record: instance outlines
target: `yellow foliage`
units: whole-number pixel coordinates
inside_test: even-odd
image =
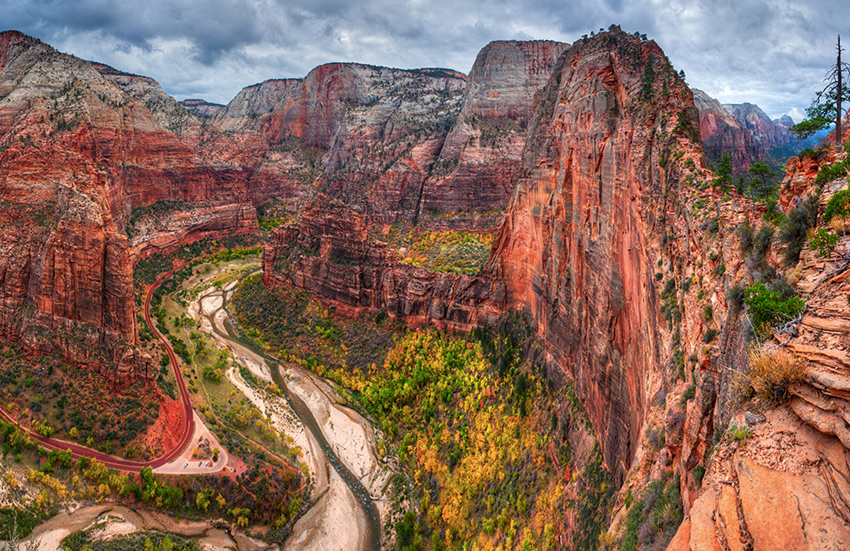
[[[764,400],[772,403],[784,397],[789,386],[803,380],[806,374],[805,363],[783,348],[770,351],[757,347],[753,347],[748,351],[749,369],[747,377],[754,392]]]

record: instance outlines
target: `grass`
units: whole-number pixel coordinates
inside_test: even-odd
[[[784,349],[768,350],[758,347],[752,347],[747,354],[749,366],[747,377],[751,391],[760,398],[767,403],[774,404],[785,398],[788,393],[788,387],[803,380],[806,374],[805,363],[791,353]]]

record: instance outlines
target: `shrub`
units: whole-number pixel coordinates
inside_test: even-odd
[[[816,186],[821,186],[825,183],[830,181],[847,175],[848,165],[847,160],[833,164],[821,166],[814,182]]]
[[[829,222],[834,217],[850,214],[850,190],[842,190],[835,193],[830,199],[827,204],[823,218],[824,222]]]
[[[746,289],[742,286],[733,286],[728,289],[727,296],[730,306],[730,312],[738,313],[744,304]]]
[[[693,468],[691,472],[697,485],[700,487],[706,471],[705,467],[701,465],[697,465],[697,466]]]
[[[796,263],[799,259],[800,253],[805,243],[807,233],[810,228],[816,226],[818,215],[818,199],[817,195],[813,194],[807,197],[799,207],[791,211],[785,218],[780,228],[779,239],[788,246],[785,252],[785,261],[788,265]]]
[[[702,342],[705,344],[709,344],[711,342],[716,338],[719,333],[719,330],[713,328],[707,330],[703,336]]]
[[[752,250],[754,243],[754,229],[750,224],[745,224],[739,228],[737,233],[739,238],[740,248],[741,253],[745,254]]]
[[[800,297],[793,296],[783,300],[781,292],[770,290],[762,283],[755,283],[747,288],[745,302],[752,320],[754,329],[762,336],[769,334],[770,328],[784,321],[791,320],[803,311],[805,303]]]
[[[761,262],[766,256],[772,243],[774,234],[774,228],[770,225],[766,224],[761,227],[754,238],[752,256],[756,263]]]
[[[753,347],[748,351],[749,369],[747,377],[753,392],[766,402],[773,404],[786,397],[788,387],[802,380],[806,374],[805,363],[786,350],[782,349],[767,351],[757,347]]]
[[[816,250],[821,258],[830,258],[836,247],[838,239],[838,235],[832,233],[820,227],[810,241],[810,248]]]

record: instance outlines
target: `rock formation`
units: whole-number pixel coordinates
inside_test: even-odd
[[[566,45],[548,41],[520,42],[493,42],[481,51],[468,79],[458,72],[442,69],[401,70],[347,63],[323,65],[310,72],[304,79],[269,80],[243,89],[212,122],[216,129],[261,132],[273,149],[288,152],[307,148],[322,155],[313,157],[313,172],[299,182],[304,188],[317,179],[320,190],[342,200],[373,223],[391,223],[398,220],[430,222],[428,213],[463,211],[497,211],[505,207],[518,177],[519,156],[525,140],[533,97],[549,76],[553,63]],[[273,172],[293,173],[288,163],[267,166]],[[457,221],[460,226],[474,224],[474,217]]]
[[[758,106],[749,103],[737,104],[722,104],[701,90],[693,89],[695,104],[700,112],[700,135],[704,145],[707,158],[713,163],[725,153],[729,153],[735,172],[746,171],[753,162],[781,162],[805,148],[816,146],[821,136],[817,136],[804,140],[795,140],[789,129],[795,122],[787,115],[772,121]]]
[[[284,282],[313,292],[349,313],[381,310],[413,326],[427,324],[468,329],[493,321],[505,311],[505,286],[501,283],[463,275],[438,273],[400,263],[395,252],[383,243],[370,240],[362,217],[348,208],[344,203],[320,195],[308,204],[298,222],[274,232],[263,250],[263,281],[266,286],[275,287]]]
[[[764,156],[764,146],[757,141],[749,129],[743,128],[735,118],[716,100],[700,90],[694,89],[694,102],[700,113],[700,136],[703,143],[706,155],[710,160],[715,161],[725,153],[730,154],[734,171],[745,171],[751,164]]]
[[[421,213],[505,209],[519,177],[521,155],[527,135],[527,126],[532,116],[533,97],[547,82],[555,62],[567,45],[562,43],[547,41],[497,41],[489,44],[480,52],[469,74],[462,108],[440,152],[435,168],[424,185],[420,207]]]
[[[0,185],[3,197],[0,271],[3,275],[1,324],[5,338],[19,340],[30,350],[41,352],[59,351],[71,362],[90,366],[121,382],[147,370],[148,357],[137,349],[131,253],[147,246],[138,238],[131,244],[124,230],[133,211],[161,200],[208,203],[212,219],[204,224],[231,232],[256,229],[256,218],[243,211],[249,197],[241,170],[199,162],[191,144],[181,140],[178,134],[190,132],[195,120],[151,79],[128,74],[61,54],[41,42],[16,32],[0,34]],[[184,234],[198,231],[194,221],[184,221]],[[181,229],[173,228],[179,240]]]

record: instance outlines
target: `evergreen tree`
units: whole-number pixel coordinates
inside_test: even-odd
[[[799,139],[807,138],[816,132],[827,127],[834,122],[836,127],[836,145],[841,144],[841,119],[843,114],[842,103],[846,101],[850,103],[850,90],[845,83],[844,74],[850,72],[850,65],[841,61],[842,48],[839,34],[837,44],[837,61],[835,66],[828,71],[825,77],[826,86],[817,94],[811,106],[806,110],[807,118],[789,129]]]

